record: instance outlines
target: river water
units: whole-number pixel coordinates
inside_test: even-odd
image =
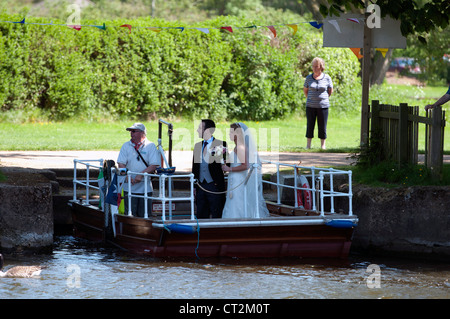
[[[22,265],[39,264],[46,267],[38,278],[0,278],[0,299],[54,299],[155,298],[186,299],[190,300],[213,299],[308,299],[409,299],[413,298],[430,299],[450,299],[450,265],[445,263],[391,259],[375,259],[352,256],[345,262],[338,262],[323,260],[240,260],[236,259],[216,260],[165,260],[131,256],[115,249],[96,246],[70,236],[57,236],[52,254],[22,257],[5,256],[5,270],[11,265]]]

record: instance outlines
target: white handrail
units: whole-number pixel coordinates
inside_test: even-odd
[[[352,171],[341,171],[333,169],[329,169],[331,170],[327,172],[321,171],[319,173],[320,186],[321,200],[321,215],[325,214],[324,213],[324,209],[323,200],[326,196],[331,198],[331,207],[330,212],[335,214],[334,207],[334,197],[344,196],[349,198],[349,210],[348,215],[351,216],[353,215],[352,208],[352,185],[351,183]],[[348,180],[349,186],[349,192],[347,193],[334,191],[333,184],[333,175],[338,175],[341,174],[348,174],[349,178]],[[323,190],[323,182],[325,175],[329,175],[330,183],[330,190]]]
[[[316,196],[312,196],[312,211],[320,211],[321,216],[325,216],[324,205],[324,198],[330,197],[330,214],[335,213],[334,208],[334,197],[348,197],[349,205],[348,215],[352,217],[352,171],[347,171],[330,168],[320,168],[275,162],[268,160],[259,160],[263,164],[271,164],[276,166],[276,182],[263,180],[263,183],[276,186],[277,192],[277,204],[281,204],[281,191],[283,187],[293,189],[295,202],[294,207],[298,208],[297,195],[297,190],[304,190],[309,191],[314,195],[319,194],[319,203],[316,203]],[[194,208],[194,183],[195,181],[193,173],[180,175],[154,174],[127,171],[128,187],[128,215],[132,216],[131,205],[131,198],[143,198],[145,201],[145,213],[144,218],[148,218],[148,199],[157,200],[162,202],[162,220],[166,221],[166,203],[169,202],[169,219],[172,219],[172,201],[190,201],[191,221],[196,219]],[[89,189],[95,189],[101,192],[100,187],[91,184],[98,183],[98,179],[90,179],[90,168],[102,169],[103,165],[103,159],[91,160],[80,160],[74,159],[73,200],[76,201],[77,184],[86,187],[86,196],[85,205],[89,205]],[[190,192],[188,197],[174,197],[172,190],[172,179],[189,178],[190,186]],[[142,175],[144,178],[144,195],[133,194],[131,191],[131,176]],[[280,182],[280,167],[288,167],[294,169],[294,186],[284,184]],[[348,175],[348,193],[334,190],[334,175]],[[303,188],[297,184],[299,176],[297,169],[306,169],[311,171],[311,174],[303,175],[311,178],[311,184],[309,188]],[[159,196],[148,196],[148,178],[158,178],[159,182]],[[77,177],[77,164],[81,164],[86,166],[86,180],[79,180]],[[324,180],[329,177],[330,185],[330,189],[324,189]],[[168,196],[166,196],[166,179],[169,183]],[[319,183],[319,188],[316,187],[316,178]],[[97,161],[100,165],[92,164]],[[320,204],[318,208],[316,204]]]
[[[274,182],[263,180],[263,183],[276,186],[277,190],[277,204],[281,204],[281,187],[289,188],[294,190],[294,201],[295,199],[294,207],[297,208],[298,206],[297,190],[302,190],[311,191],[312,194],[319,193],[319,203],[321,216],[325,215],[323,198],[326,197],[330,197],[331,206],[330,213],[335,213],[334,208],[334,197],[344,196],[349,198],[349,208],[348,215],[353,216],[352,207],[352,171],[348,169],[348,171],[331,168],[321,168],[305,166],[275,162],[268,160],[261,160],[263,163],[275,165],[277,169],[277,174],[276,172],[277,179],[276,183]],[[347,175],[348,177],[349,192],[347,193],[334,191],[333,176],[335,175]],[[280,167],[289,167],[294,169],[294,186],[284,184],[280,183]],[[311,175],[304,175],[307,177],[311,177],[311,184],[309,188],[299,187],[297,182],[298,178],[297,169],[301,168],[311,170]],[[330,190],[325,190],[323,183],[325,176],[328,176],[330,181]],[[312,195],[312,203],[313,201],[312,210],[314,211],[318,211],[316,204],[316,197]],[[320,187],[316,189],[315,181],[317,173],[319,176],[317,177]]]
[[[148,199],[156,200],[160,200],[162,203],[162,220],[165,221],[166,219],[166,202],[169,202],[169,210],[170,214],[169,216],[170,220],[172,217],[171,210],[172,212],[171,205],[172,201],[190,201],[191,205],[191,219],[194,220],[195,219],[194,208],[194,190],[193,186],[194,182],[194,174],[173,175],[161,174],[152,174],[127,171],[128,185],[128,216],[132,216],[131,205],[131,198],[143,198],[145,201],[145,209],[144,218],[148,218]],[[173,194],[171,190],[172,186],[171,182],[173,178],[189,178],[191,186],[190,191],[190,197],[173,197]],[[144,194],[140,195],[132,194],[131,189],[131,175],[140,175],[144,176]],[[153,177],[158,178],[159,182],[159,196],[148,196],[148,189],[147,191],[149,177]],[[166,189],[165,184],[167,178],[169,182],[169,196],[166,196],[165,191]]]
[[[98,184],[98,179],[90,180],[90,169],[91,167],[99,169],[102,169],[103,165],[103,159],[91,160],[82,160],[74,159],[74,167],[73,190],[73,200],[75,201],[77,200],[76,196],[77,192],[77,185],[85,186],[86,196],[85,205],[89,205],[89,197],[90,199],[89,193],[90,189],[95,189],[99,191],[99,196],[101,191],[100,187],[91,185],[90,183],[93,182]],[[86,166],[86,180],[81,180],[77,179],[77,164],[82,164]],[[99,162],[99,165],[90,164],[92,162]]]

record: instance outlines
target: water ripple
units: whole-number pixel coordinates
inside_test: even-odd
[[[295,259],[291,260],[248,260],[232,259],[210,260],[164,260],[131,256],[116,250],[93,245],[70,236],[58,237],[53,253],[49,255],[10,257],[5,261],[6,265],[29,264],[42,264],[48,267],[38,278],[0,278],[0,299],[36,298],[53,298],[60,299],[69,298],[94,299],[101,298],[182,298],[186,299],[219,298],[236,298],[295,299],[306,298],[365,299],[418,298],[450,298],[450,265],[444,264],[389,259],[371,260],[352,257],[346,262]],[[369,288],[368,279],[373,273],[367,271],[368,267],[373,264],[378,265],[380,271],[379,288]]]

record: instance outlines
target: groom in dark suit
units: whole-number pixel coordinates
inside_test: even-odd
[[[226,190],[221,161],[225,156],[215,153],[216,148],[221,146],[226,147],[226,142],[216,139],[212,135],[215,130],[215,122],[209,119],[202,119],[197,131],[199,136],[203,141],[196,143],[194,147],[193,157],[192,172],[199,185],[196,185],[196,194],[197,218],[221,218],[226,197],[224,191]],[[218,192],[222,192],[222,194],[214,194]]]

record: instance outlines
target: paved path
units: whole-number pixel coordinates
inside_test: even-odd
[[[74,168],[73,159],[110,159],[117,161],[118,151],[0,151],[0,167],[17,167],[43,169],[62,168]],[[355,161],[349,157],[352,154],[342,153],[282,153],[260,152],[260,157],[265,160],[269,160],[276,161],[287,164],[298,164],[300,161],[302,166],[327,166],[334,167],[342,165],[349,165]],[[190,172],[192,163],[192,151],[173,151],[173,164],[176,168],[177,172]],[[450,155],[444,155],[444,163],[450,163]],[[423,155],[418,159],[423,161]],[[266,168],[272,172],[273,168]]]
[[[60,168],[74,168],[73,159],[110,159],[117,161],[118,151],[0,151],[0,167],[17,167],[43,169]],[[287,164],[298,164],[300,161],[302,166],[332,166],[347,165],[353,162],[346,153],[279,153],[261,152],[260,157],[265,160],[277,161]],[[190,172],[192,163],[192,151],[173,151],[172,156],[173,166],[176,167],[177,172]]]

